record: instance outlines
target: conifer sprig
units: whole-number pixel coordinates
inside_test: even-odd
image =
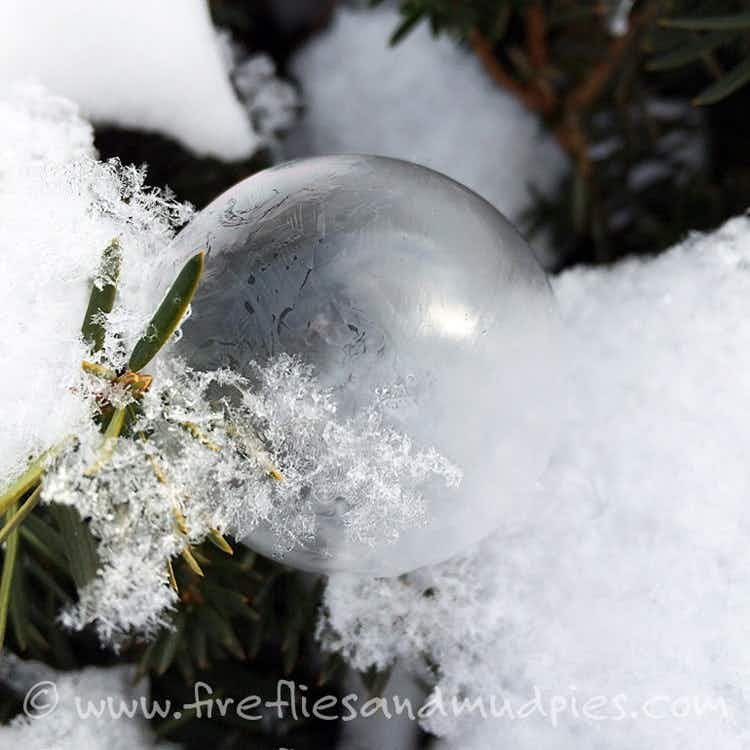
[[[103,364],[84,362],[83,367],[87,372],[125,386],[136,398],[151,385],[151,377],[137,373],[155,357],[181,323],[197,289],[204,266],[204,253],[200,252],[187,261],[168,291],[130,357],[128,370],[120,374]],[[0,649],[4,642],[8,615],[12,607],[14,570],[18,559],[19,530],[42,498],[44,471],[67,443],[67,439],[37,457],[20,476],[16,478],[0,496],[0,513],[6,513],[6,521],[0,532],[0,544],[7,541],[0,584]],[[121,250],[119,241],[116,237],[104,250],[99,271],[93,284],[81,330],[82,336],[92,354],[100,353],[104,346],[107,318],[114,306],[121,263]],[[96,545],[86,524],[73,507],[55,505],[53,513],[57,521],[68,573],[79,588],[92,579],[97,567]],[[83,474],[93,478],[111,458],[128,416],[128,407],[113,408],[101,425],[104,436],[97,458]],[[196,571],[201,570],[187,546],[182,556],[193,561]],[[46,545],[30,531],[30,536],[44,550]],[[103,404],[102,414],[109,406]]]

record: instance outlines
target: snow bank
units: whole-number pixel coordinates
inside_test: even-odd
[[[243,105],[234,94],[205,0],[162,0],[157,3],[141,0],[124,3],[113,0],[67,0],[63,4],[42,0],[0,3],[0,93],[19,80],[37,80],[54,92],[77,102],[85,116],[97,123],[112,123],[125,127],[156,131],[174,138],[198,154],[236,160],[251,155],[263,140],[253,128]]]
[[[300,80],[307,110],[299,128],[290,134],[286,148],[292,157],[334,153],[370,153],[410,160],[443,172],[476,191],[511,218],[517,220],[530,201],[529,185],[548,191],[564,169],[564,158],[554,143],[542,135],[540,123],[486,75],[475,57],[446,38],[434,39],[424,23],[395,48],[388,47],[388,39],[400,18],[394,10],[387,7],[370,10],[339,9],[331,28],[314,39],[292,62],[293,73]]]
[[[418,669],[425,653],[438,667],[440,696],[479,697],[509,700],[513,716],[485,722],[478,713],[460,718],[435,710],[424,722],[431,730],[452,735],[444,750],[596,750],[741,749],[750,737],[746,700],[750,671],[747,631],[750,614],[748,507],[750,484],[747,459],[750,353],[750,219],[741,217],[708,236],[693,236],[655,260],[626,262],[607,270],[573,269],[554,282],[564,319],[577,345],[571,353],[570,398],[565,436],[538,497],[537,520],[523,531],[499,532],[462,558],[411,574],[406,581],[332,579],[326,596],[331,618],[322,629],[324,641],[361,667],[399,657]],[[552,717],[551,703],[565,707]],[[531,704],[537,696],[543,713]]]

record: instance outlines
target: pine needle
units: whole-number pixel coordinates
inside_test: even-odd
[[[82,369],[86,372],[95,376],[109,381],[113,381],[117,379],[117,373],[103,365],[84,360],[82,363]]]
[[[233,555],[234,551],[231,546],[217,529],[212,529],[210,533],[210,539],[215,546],[224,552],[229,555]]]
[[[179,592],[178,586],[174,572],[173,566],[171,560],[167,560],[167,570],[170,587],[176,592]]]
[[[221,447],[209,439],[200,429],[195,423],[187,421],[180,423],[180,426],[188,432],[204,446],[215,452],[221,452]]]
[[[180,509],[175,505],[173,512],[176,524],[179,531],[182,535],[187,536],[189,533],[189,529],[184,515]]]
[[[187,546],[182,552],[181,555],[184,560],[193,572],[202,577],[205,575],[197,560],[196,560],[191,551]]]
[[[102,446],[100,447],[96,461],[84,472],[84,476],[89,477],[94,477],[110,459],[114,451],[118,439],[123,427],[126,413],[126,408],[117,408],[113,413],[104,435],[104,440]]]
[[[4,526],[0,531],[0,543],[6,542],[11,533],[15,532],[20,524],[37,505],[41,496],[42,486],[40,483],[33,492],[15,513],[8,513],[9,518]]]
[[[136,345],[129,360],[128,369],[136,373],[147,365],[164,345],[180,324],[196,291],[204,265],[204,253],[200,252],[191,258],[182,269],[157,310],[143,335]]]
[[[2,573],[0,580],[0,650],[4,644],[6,631],[14,571],[18,552],[18,531],[16,530],[10,534],[6,547]],[[7,515],[9,520],[15,513],[15,506],[11,506]]]
[[[17,502],[30,490],[38,484],[46,467],[47,461],[59,451],[68,439],[41,454],[38,458],[31,462],[25,472],[18,477],[0,497],[0,513],[6,512],[11,505]]]

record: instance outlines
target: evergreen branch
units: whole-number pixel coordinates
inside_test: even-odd
[[[87,525],[75,507],[53,503],[50,508],[60,530],[60,535],[64,546],[69,572],[76,586],[80,590],[95,577],[99,566],[99,559],[96,547],[96,542]]]
[[[660,25],[670,28],[694,31],[731,31],[750,30],[750,12],[732,15],[708,17],[678,18],[664,19],[660,21]]]
[[[677,49],[651,59],[646,65],[647,70],[656,72],[676,69],[694,61],[702,59],[707,54],[731,38],[724,31],[695,38]]]
[[[734,68],[727,74],[715,83],[702,91],[693,101],[695,105],[700,106],[712,104],[717,102],[725,98],[737,90],[750,82],[750,57],[749,57]]]
[[[531,87],[526,87],[513,77],[496,57],[492,46],[479,29],[475,28],[469,33],[469,43],[486,71],[498,84],[521,100],[526,107],[533,111],[545,114],[550,114],[554,108],[555,102],[547,95]]]

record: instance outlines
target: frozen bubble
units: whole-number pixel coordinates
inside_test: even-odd
[[[337,410],[332,418],[350,426],[364,413],[376,415],[386,428],[405,438],[416,460],[445,461],[461,470],[458,487],[438,471],[426,472],[419,487],[403,495],[403,502],[423,502],[422,512],[404,513],[401,527],[375,541],[350,524],[351,509],[387,502],[374,491],[372,496],[342,497],[336,483],[310,488],[315,502],[299,501],[299,512],[310,514],[310,536],[291,550],[285,549],[271,526],[258,526],[245,542],[256,550],[302,568],[393,575],[445,559],[504,524],[512,526],[530,512],[526,499],[549,459],[559,419],[559,323],[548,282],[525,241],[494,207],[466,188],[436,172],[403,161],[371,156],[335,156],[296,161],[266,170],[234,186],[201,212],[175,241],[180,259],[202,248],[208,251],[207,264],[179,350],[195,368],[227,366],[251,374],[250,362],[271,363],[281,355],[294,355],[311,367],[319,387],[329,389]],[[405,472],[378,463],[379,445],[358,446],[356,457],[343,446],[337,459],[343,479],[367,452],[373,456],[373,487],[397,486]],[[329,457],[338,447],[329,443],[319,449]],[[320,442],[338,433],[322,430]]]

